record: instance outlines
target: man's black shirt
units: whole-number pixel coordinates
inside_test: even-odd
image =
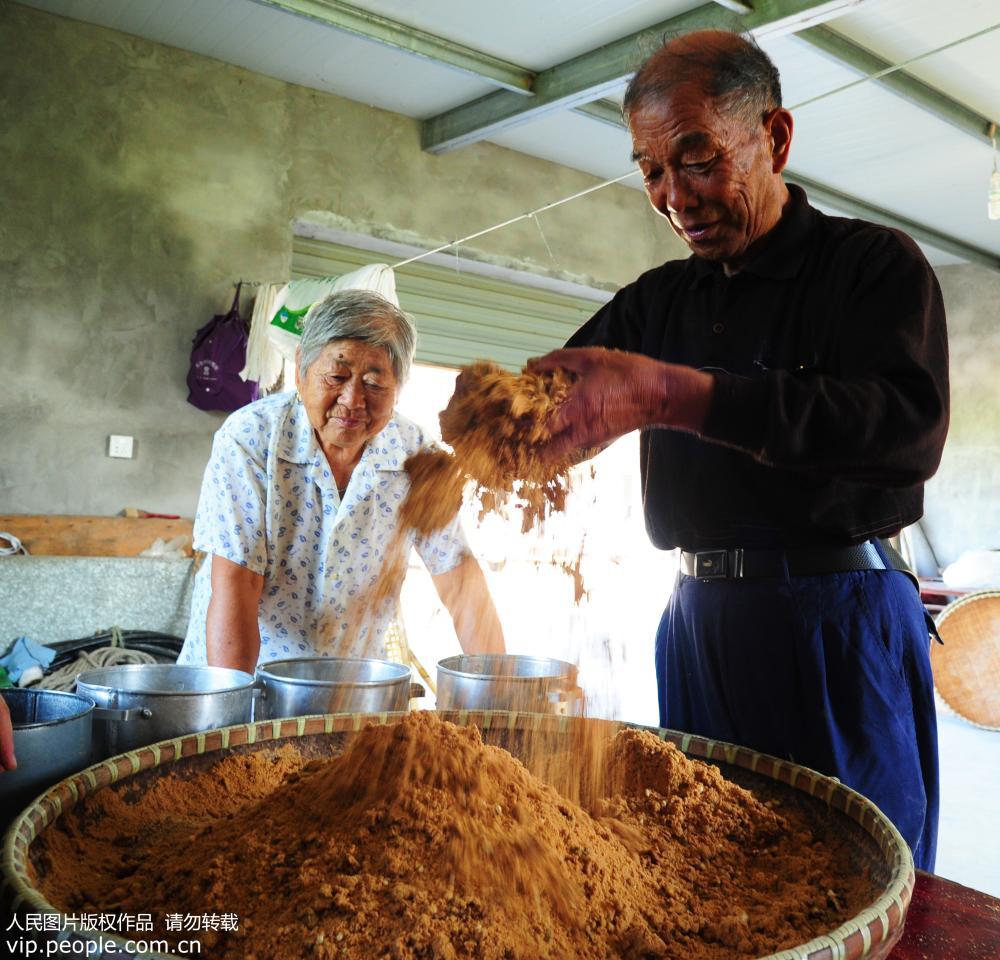
[[[709,371],[715,378],[715,392],[702,437],[670,429],[646,429],[641,436],[641,472],[647,529],[655,546],[693,550],[716,547],[839,545],[891,534],[922,516],[923,483],[938,467],[948,425],[947,339],[943,303],[934,273],[912,240],[898,231],[862,221],[826,216],[809,205],[801,189],[790,185],[790,198],[781,220],[752,262],[729,278],[720,265],[695,256],[656,267],[622,290],[569,340],[568,346],[596,345],[636,352]]]

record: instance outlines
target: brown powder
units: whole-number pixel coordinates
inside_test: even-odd
[[[469,486],[480,504],[480,518],[491,512],[506,514],[512,509],[520,510],[522,533],[537,528],[552,512],[563,512],[570,487],[570,458],[550,464],[538,454],[549,437],[548,418],[567,395],[572,382],[567,372],[513,374],[491,362],[479,361],[461,370],[461,385],[448,409],[440,415],[441,434],[454,452],[438,449],[420,451],[405,461],[410,487],[400,509],[399,524],[387,550],[378,581],[354,602],[347,635],[339,642],[348,647],[372,614],[398,595],[406,572],[408,553],[406,543],[410,530],[426,536],[449,524],[461,508],[463,494]],[[566,563],[559,565],[573,578],[577,602],[585,595],[579,556],[574,564]]]
[[[413,530],[422,535],[430,535],[450,523],[461,508],[465,478],[453,455],[441,449],[420,451],[408,458],[405,467],[410,483],[410,488],[400,510],[400,525],[403,531]]]
[[[554,463],[539,457],[539,451],[550,437],[548,422],[551,415],[565,399],[572,384],[571,375],[563,371],[536,375],[524,369],[520,374],[511,374],[493,363],[479,361],[461,371],[461,386],[450,405],[440,416],[442,439],[452,447],[459,468],[476,486],[483,512],[504,510],[515,497],[522,512],[522,533],[533,529],[552,512],[564,509],[569,486],[568,471],[571,465],[569,457]],[[411,489],[410,496],[423,500],[429,496],[424,491]]]
[[[858,912],[871,898],[872,884],[847,864],[845,847],[819,841],[803,816],[792,809],[778,813],[707,765],[690,759],[646,731],[623,730],[600,751],[600,771],[572,771],[568,780],[589,785],[580,805],[554,789],[503,749],[485,745],[476,727],[461,728],[423,711],[388,726],[370,726],[359,733],[338,758],[304,761],[291,748],[229,757],[190,781],[167,774],[137,796],[106,788],[70,811],[36,841],[40,889],[64,911],[119,910],[128,913],[236,913],[241,920],[239,932],[201,934],[211,956],[227,960],[291,960],[301,958],[635,958],[714,960],[753,957],[809,940]],[[544,744],[535,759],[546,761],[553,768],[555,752]],[[576,755],[567,752],[560,762],[572,769]]]

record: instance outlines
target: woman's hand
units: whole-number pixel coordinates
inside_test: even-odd
[[[704,426],[715,382],[711,375],[690,367],[662,362],[643,355],[596,347],[560,349],[528,362],[528,369],[540,373],[562,368],[574,374],[576,379],[567,399],[553,414],[548,423],[553,438],[545,450],[545,457],[555,460],[589,448],[601,447],[634,430],[652,426],[665,426],[697,432]]]
[[[8,706],[5,700],[0,696],[0,771],[16,769],[17,764],[14,752],[12,723]]]

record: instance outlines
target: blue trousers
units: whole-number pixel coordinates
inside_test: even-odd
[[[798,763],[838,779],[872,800],[896,826],[911,848],[918,869],[934,869],[939,800],[937,733],[929,650],[928,621],[916,590],[903,572],[879,570],[780,579],[700,580],[681,574],[658,628],[655,652],[661,726],[745,746]]]

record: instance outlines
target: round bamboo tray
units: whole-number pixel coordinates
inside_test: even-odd
[[[678,732],[603,720],[498,711],[443,711],[442,717],[458,724],[479,726],[484,741],[504,747],[518,757],[520,749],[544,742],[546,749],[570,748],[580,724],[603,724],[610,735],[627,726],[648,730],[679,747],[686,755],[716,764],[726,777],[746,787],[779,791],[816,810],[816,817],[851,838],[857,869],[868,869],[881,891],[863,911],[839,927],[804,944],[769,955],[763,960],[882,960],[901,936],[915,881],[913,861],[907,845],[890,821],[867,799],[833,779],[806,768],[740,747]],[[190,735],[139,748],[90,767],[50,788],[16,818],[3,841],[0,903],[18,915],[33,914],[50,920],[37,925],[53,929],[37,932],[40,956],[47,951],[100,958],[101,953],[87,952],[86,944],[98,944],[98,933],[62,929],[65,918],[31,882],[33,843],[64,813],[90,795],[136,777],[153,777],[179,768],[208,769],[227,751],[265,749],[278,743],[295,745],[304,756],[330,755],[331,740],[341,750],[349,737],[369,723],[396,723],[405,713],[381,713],[301,717],[247,724]],[[180,955],[167,953],[126,953],[123,938],[109,932],[99,936],[115,944],[114,956],[145,960],[166,960]],[[83,941],[76,950],[62,943]]]
[[[944,645],[931,643],[931,657],[935,687],[943,703],[955,714],[974,725],[991,730],[1000,730],[1000,590],[986,590],[969,594],[946,607],[937,617],[936,626]]]

